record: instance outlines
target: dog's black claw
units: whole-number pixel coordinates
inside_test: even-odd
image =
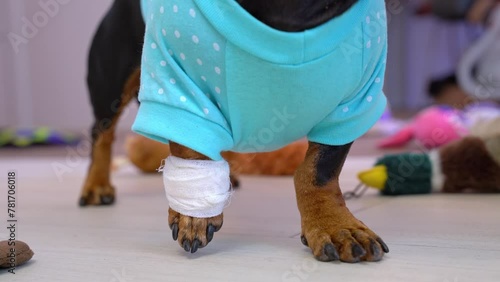
[[[371,253],[374,258],[380,258],[382,255],[381,250],[376,242],[372,239],[370,239],[370,249]]]
[[[381,245],[382,248],[385,253],[389,253],[389,249],[387,245],[385,243],[381,238],[377,238],[377,242]]]
[[[231,176],[230,179],[231,185],[233,189],[239,188],[240,186],[240,180],[239,182],[238,178]]]
[[[100,197],[101,205],[111,205],[113,204],[115,199],[114,196],[102,196]]]
[[[340,259],[339,255],[335,247],[331,244],[326,244],[323,251],[325,253],[329,260],[329,261],[333,261],[338,260]]]
[[[197,239],[195,239],[192,245],[191,252],[191,253],[195,253],[198,249],[201,244],[201,243],[202,242]]]
[[[324,262],[326,262],[338,260],[340,259],[339,255],[336,249],[333,244],[329,243],[324,246],[321,256],[315,258],[318,260]]]
[[[172,224],[171,229],[172,227],[172,236],[174,241],[177,241],[178,237],[179,229],[178,224],[174,223],[176,224]]]
[[[212,241],[214,236],[214,232],[216,232],[216,228],[211,224],[209,224],[209,226],[207,228],[207,241],[208,243]]]
[[[83,197],[81,197],[79,201],[79,206],[82,207],[87,206],[87,200]]]
[[[308,246],[308,242],[304,235],[301,235],[301,241],[303,245]]]
[[[220,226],[215,226],[215,232],[216,232],[220,231],[223,225],[223,222],[221,222]]]
[[[366,251],[362,248],[362,246],[356,243],[352,244],[352,254],[354,258],[360,258],[366,255]]]
[[[183,247],[186,252],[190,252],[191,248],[191,246],[188,240],[184,240],[183,243]]]

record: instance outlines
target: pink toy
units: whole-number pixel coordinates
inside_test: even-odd
[[[389,137],[384,139],[378,144],[378,148],[396,148],[404,146],[410,141],[414,139],[420,144],[429,149],[438,147],[467,135],[469,131],[466,125],[465,119],[460,111],[448,107],[438,106],[433,106],[419,113],[410,124],[406,125],[397,133]]]

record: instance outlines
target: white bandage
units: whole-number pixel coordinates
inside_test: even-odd
[[[170,207],[175,211],[185,215],[200,218],[204,218],[213,217],[221,214],[224,208],[228,205],[232,194],[229,173],[229,164],[225,161],[191,160],[187,160],[172,156],[165,160],[164,166],[158,170],[163,172],[163,177],[166,194]]]

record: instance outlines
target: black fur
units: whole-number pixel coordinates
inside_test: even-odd
[[[318,26],[327,21],[342,14],[359,0],[268,0],[238,0],[237,2],[251,14],[262,22],[276,29],[284,31],[295,32],[301,31]]]
[[[342,167],[344,163],[352,144],[352,143],[341,146],[333,146],[323,145],[319,144],[319,148],[318,157],[316,161],[316,172],[315,185],[318,187],[322,187],[329,183],[333,179],[339,176]]]
[[[139,68],[140,64],[145,27],[140,8],[140,0],[115,0],[111,8],[102,21],[93,39],[89,54],[87,80],[95,120],[92,130],[92,134],[95,139],[99,133],[108,128],[120,108],[121,102],[121,95],[126,81],[135,69]]]

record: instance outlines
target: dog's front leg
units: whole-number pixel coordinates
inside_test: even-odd
[[[195,253],[198,249],[206,246],[213,238],[215,232],[219,231],[223,223],[223,214],[207,218],[198,218],[184,215],[169,208],[169,225],[172,231],[173,239],[178,241],[182,248],[187,252]],[[173,142],[170,142],[170,146],[171,154],[176,157],[188,160],[210,160],[209,158],[193,150]]]
[[[346,206],[339,185],[338,178],[351,145],[337,146],[328,146],[311,142],[304,161],[295,174],[295,185],[298,207],[301,215],[302,235],[302,242],[311,248],[315,257],[321,261],[329,261],[340,260],[346,262],[371,261],[378,261],[383,257],[384,253],[389,251],[383,240],[352,215]]]

